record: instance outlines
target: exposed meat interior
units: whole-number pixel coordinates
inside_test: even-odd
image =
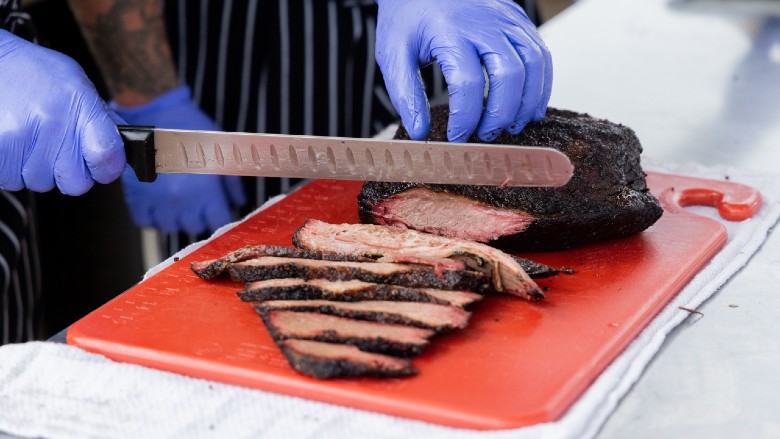
[[[445,270],[438,272],[431,266],[373,262],[328,261],[277,257],[261,257],[231,264],[228,271],[234,280],[251,281],[280,278],[325,279],[333,281],[356,280],[367,282],[400,285],[416,288],[437,288],[476,291],[482,291],[489,285],[487,276],[476,271],[466,270]]]
[[[402,256],[444,258],[458,258],[465,261],[470,268],[482,271],[489,275],[494,289],[499,292],[505,292],[538,301],[544,297],[543,293],[512,256],[497,249],[477,242],[456,238],[443,237],[406,229],[368,224],[331,224],[310,218],[293,236],[293,241],[297,247],[313,251],[324,251],[354,256],[369,257]]]
[[[432,330],[402,325],[380,323],[368,321],[364,321],[310,312],[301,312],[282,310],[265,310],[259,306],[260,302],[255,306],[272,336],[277,341],[287,339],[306,339],[326,342],[350,344],[356,346],[362,350],[400,356],[411,356],[419,353],[428,345],[428,339],[436,333]]]
[[[367,258],[351,257],[351,256],[319,252],[313,252],[298,248],[292,247],[261,245],[256,246],[246,246],[217,259],[202,261],[196,261],[191,264],[191,269],[203,279],[211,279],[217,277],[226,271],[231,264],[247,260],[265,256],[271,256],[325,260],[371,261]]]
[[[433,289],[429,288],[413,288],[395,285],[371,283],[357,280],[339,281],[331,281],[323,279],[314,279],[308,280],[296,278],[283,278],[258,281],[247,283],[246,290],[238,292],[240,298],[245,301],[280,300],[310,300],[317,299],[343,301],[384,300],[418,302],[427,302],[464,307],[482,298],[480,294],[465,291]]]
[[[483,242],[488,242],[506,235],[511,235],[519,233],[526,229],[534,220],[532,216],[521,211],[499,208],[459,195],[435,191],[422,187],[414,187],[380,200],[372,207],[371,214],[375,223],[381,225],[398,226],[436,234]]]
[[[416,374],[417,370],[413,367],[409,359],[362,351],[351,345],[328,343],[309,340],[284,339],[277,343],[280,349],[294,369],[304,374],[320,379],[354,376],[396,377]]]
[[[432,329],[438,332],[466,327],[471,313],[461,308],[447,305],[424,303],[389,301],[378,301],[374,300],[355,302],[345,302],[322,300],[270,300],[256,303],[255,307],[261,314],[274,310],[285,310],[315,312],[360,320],[366,320],[382,323],[399,324]]]

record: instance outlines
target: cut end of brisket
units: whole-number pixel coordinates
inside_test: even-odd
[[[663,212],[659,202],[648,190],[640,161],[642,148],[634,132],[625,126],[577,113],[550,108],[542,121],[529,123],[518,135],[503,133],[493,143],[552,147],[564,152],[576,167],[569,184],[559,188],[540,188],[373,182],[366,182],[358,198],[360,220],[364,223],[395,225],[434,233],[486,242],[507,251],[559,250],[596,241],[627,236],[644,230],[658,220]],[[432,118],[429,141],[446,141],[448,110],[445,105],[431,108]],[[401,139],[409,139],[402,126],[395,137]],[[472,137],[469,142],[481,142],[478,138]]]
[[[357,347],[349,345],[328,343],[308,340],[299,340],[292,339],[276,342],[292,367],[299,372],[318,379],[323,379],[354,376],[397,377],[413,375],[417,373],[410,360],[386,355],[361,351]]]
[[[434,234],[460,238],[481,242],[490,242],[508,234],[522,233],[533,221],[534,217],[523,212],[509,209],[503,209],[470,199],[463,196],[434,191],[420,187],[414,187],[378,201],[372,208],[372,217],[376,224],[403,227]],[[437,222],[430,222],[430,218],[436,218]]]

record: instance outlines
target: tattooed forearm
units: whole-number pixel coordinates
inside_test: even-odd
[[[167,39],[160,0],[69,0],[72,9],[108,86],[113,99],[123,105],[136,105],[144,103],[158,95],[178,85],[176,73]]]

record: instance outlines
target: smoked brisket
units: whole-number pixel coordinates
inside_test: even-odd
[[[429,338],[436,334],[433,330],[397,324],[389,324],[345,318],[313,312],[301,312],[286,310],[263,309],[260,302],[255,306],[275,342],[287,339],[301,339],[353,345],[364,351],[380,353],[394,356],[407,357],[419,354],[429,343]]]
[[[568,184],[559,188],[542,188],[459,185],[434,185],[411,183],[366,182],[358,198],[360,219],[362,223],[396,226],[484,242],[507,251],[542,251],[564,249],[587,243],[631,235],[646,229],[660,217],[663,211],[657,199],[649,192],[640,162],[641,145],[634,132],[627,127],[583,114],[550,108],[542,121],[529,123],[518,135],[503,133],[493,141],[499,144],[534,145],[555,148],[565,153],[575,166],[574,175]],[[430,141],[446,141],[447,107],[432,107]],[[401,126],[395,136],[399,139],[409,139],[407,132]],[[469,142],[480,142],[475,136]]]
[[[444,270],[437,272],[430,266],[406,264],[370,262],[328,261],[294,258],[272,257],[261,257],[231,264],[228,270],[232,279],[242,281],[252,281],[283,278],[322,279],[334,281],[359,280],[366,282],[399,285],[415,288],[437,288],[474,291],[483,291],[489,286],[488,279],[483,273],[470,270]]]
[[[210,279],[218,277],[228,270],[231,264],[261,257],[268,256],[322,260],[339,261],[371,261],[367,258],[359,258],[336,254],[319,252],[312,252],[298,248],[292,247],[261,245],[256,246],[245,246],[226,255],[217,259],[193,262],[190,267],[199,276],[204,279]]]
[[[465,308],[483,297],[480,293],[496,291],[512,293],[530,299],[541,299],[542,293],[526,272],[524,267],[538,276],[546,276],[565,271],[518,258],[487,245],[467,240],[450,238],[393,227],[356,224],[332,224],[309,219],[293,236],[295,248],[274,246],[247,246],[216,259],[191,263],[190,268],[203,279],[213,279],[228,273],[232,280],[245,282],[245,289],[237,293],[242,300],[251,303],[291,366],[303,374],[318,378],[327,378],[364,375],[382,377],[404,376],[417,373],[409,358],[422,352],[436,334],[466,327],[472,312]]]
[[[471,313],[461,308],[447,305],[396,301],[385,301],[371,300],[355,302],[346,302],[322,300],[269,300],[255,303],[255,308],[261,314],[274,310],[284,310],[304,312],[313,312],[359,320],[364,320],[382,323],[407,325],[429,329],[440,332],[463,328],[466,326]]]
[[[469,269],[481,271],[489,277],[494,291],[517,295],[532,300],[540,300],[545,296],[541,290],[512,256],[497,249],[477,242],[456,238],[444,237],[402,228],[365,224],[331,224],[318,220],[310,219],[294,233],[293,242],[298,247],[310,251],[324,251],[357,257],[380,257],[384,260],[396,261],[413,260],[417,263],[425,263],[427,258],[437,265],[442,260],[453,260],[463,262]]]
[[[349,302],[367,300],[399,301],[433,303],[463,307],[481,299],[482,295],[467,291],[463,291],[427,288],[412,288],[403,286],[365,282],[356,280],[340,281],[330,281],[322,279],[314,279],[308,280],[292,278],[272,279],[247,283],[246,289],[238,292],[239,297],[244,301],[285,300],[324,300],[345,301]]]

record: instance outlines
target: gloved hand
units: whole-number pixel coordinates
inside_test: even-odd
[[[122,177],[126,201],[134,220],[139,226],[156,228],[168,233],[184,232],[196,235],[207,230],[213,231],[232,220],[231,205],[238,207],[245,203],[246,199],[239,177],[229,176],[170,174],[159,174],[154,183],[140,183],[133,170],[128,166]],[[112,102],[111,107],[131,125],[149,125],[161,128],[180,129],[219,130],[215,122],[196,106],[193,101],[188,87],[181,86],[159,96],[146,104],[131,108],[122,107]]]
[[[122,122],[111,112],[79,65],[67,56],[25,41],[0,29],[0,188],[13,191],[27,188],[34,191],[45,192],[57,186],[63,194],[80,195],[89,190],[95,182],[108,183],[119,177],[125,165],[125,155],[122,140],[115,125]]]
[[[516,135],[529,121],[543,118],[550,98],[552,79],[552,63],[550,54],[533,24],[521,8],[511,0],[376,0],[379,7],[376,40],[376,58],[384,77],[390,98],[410,136],[417,140],[426,139],[430,126],[429,106],[418,67],[437,61],[448,85],[450,114],[448,124],[448,140],[464,143],[475,130],[483,141],[494,140],[504,129]],[[489,91],[484,111],[483,104],[485,81],[483,64],[489,79]]]

